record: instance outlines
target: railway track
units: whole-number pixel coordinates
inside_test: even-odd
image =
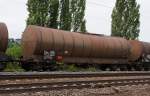
[[[31,92],[56,90],[66,89],[70,89],[93,88],[99,88],[117,86],[133,85],[146,84],[150,84],[150,72],[103,72],[99,73],[95,72],[89,73],[85,72],[80,73],[80,72],[75,73],[59,72],[48,73],[44,72],[44,73],[35,72],[33,73],[0,73],[0,93],[16,93]]]

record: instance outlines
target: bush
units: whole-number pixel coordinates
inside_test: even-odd
[[[23,72],[24,70],[20,67],[18,63],[8,63],[5,69],[3,70],[6,72]]]
[[[6,50],[6,54],[9,56],[16,57],[14,58],[19,58],[22,54],[22,50],[20,45],[15,43],[11,44],[11,46]]]
[[[9,57],[10,56],[15,59],[19,59],[19,58],[22,54],[22,50],[20,45],[16,43],[10,43],[12,44],[8,44],[12,46],[9,46],[7,50],[6,49],[6,53]],[[13,72],[20,71],[18,72],[23,71],[25,71],[18,65],[20,64],[15,62],[13,63],[7,63],[7,65],[4,71],[9,71]]]

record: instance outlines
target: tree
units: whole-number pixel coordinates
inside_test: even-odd
[[[57,29],[59,24],[58,20],[59,12],[59,0],[49,0],[49,4],[48,2],[49,6],[48,11],[48,17],[47,15],[48,19],[46,22],[47,22],[47,26],[53,28]],[[47,0],[45,0],[45,1],[46,1]]]
[[[82,32],[86,32],[86,22],[84,17],[85,15],[85,10],[86,0],[72,0],[71,3],[71,13],[72,13],[71,17],[72,15],[71,19],[72,17],[71,30],[75,32],[78,31]]]
[[[116,3],[116,4],[113,10],[112,15],[112,26],[111,28],[112,36],[119,36],[127,39],[130,40],[138,39],[139,33],[140,31],[139,26],[140,28],[140,23],[139,18],[140,20],[140,15],[139,11],[140,5],[137,4],[136,0],[117,0]]]
[[[86,31],[86,24],[84,16],[85,16],[85,10],[86,0],[28,0],[27,7],[28,5],[29,16],[27,21],[27,25],[31,24],[36,25],[50,27],[52,28],[65,30],[72,31]]]
[[[71,31],[71,21],[72,23],[71,18],[72,18],[71,15],[70,8],[71,10],[70,5],[70,0],[60,0],[61,5],[60,6],[60,26],[59,24],[60,28],[60,29],[65,30]],[[74,1],[75,1],[76,0],[74,0]]]
[[[84,20],[81,25],[80,30],[82,33],[86,33],[87,32],[86,27],[86,21]]]
[[[49,3],[48,5],[49,1],[47,0],[28,0],[27,4],[29,13],[29,18],[27,20],[27,25],[31,25],[29,24],[33,25],[46,26],[47,26],[47,20],[48,12],[47,12],[49,9]]]

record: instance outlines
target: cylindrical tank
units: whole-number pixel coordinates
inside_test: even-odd
[[[150,62],[150,43],[146,42],[142,42],[141,40],[141,42],[143,46],[143,52],[141,56],[143,60],[143,62]]]
[[[141,42],[136,40],[129,40],[129,42],[131,46],[131,50],[130,53],[131,51],[129,58],[129,60],[134,61],[138,60],[142,55],[143,51],[143,46]]]
[[[150,54],[150,43],[146,42],[141,42],[143,46],[143,54]]]
[[[129,56],[130,52],[130,46],[127,40],[122,38],[117,37],[99,36],[97,35],[83,34],[75,32],[69,32],[55,29],[47,28],[31,25],[26,28],[26,29],[23,33],[22,39],[23,55],[26,58],[28,58],[34,55],[43,55],[44,50],[49,51],[47,50],[52,50],[56,51],[56,54],[64,56],[73,57],[83,57],[102,58],[126,58]],[[67,55],[66,53],[67,51]]]
[[[7,48],[8,42],[8,30],[6,24],[0,22],[0,52],[5,52]]]

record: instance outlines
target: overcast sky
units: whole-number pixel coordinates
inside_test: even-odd
[[[115,0],[87,0],[86,12],[87,28],[88,31],[94,33],[110,35],[111,25],[111,18],[112,8],[113,8],[115,4]],[[12,38],[21,38],[22,32],[24,31],[26,24],[27,23],[25,23],[28,16],[28,14],[26,4],[27,0],[0,0],[0,22],[4,22],[7,24],[9,32],[9,37]],[[140,10],[141,16],[141,25],[140,30],[141,28],[140,36],[140,40],[150,42],[150,5],[150,0],[138,0],[138,2],[141,6]]]

